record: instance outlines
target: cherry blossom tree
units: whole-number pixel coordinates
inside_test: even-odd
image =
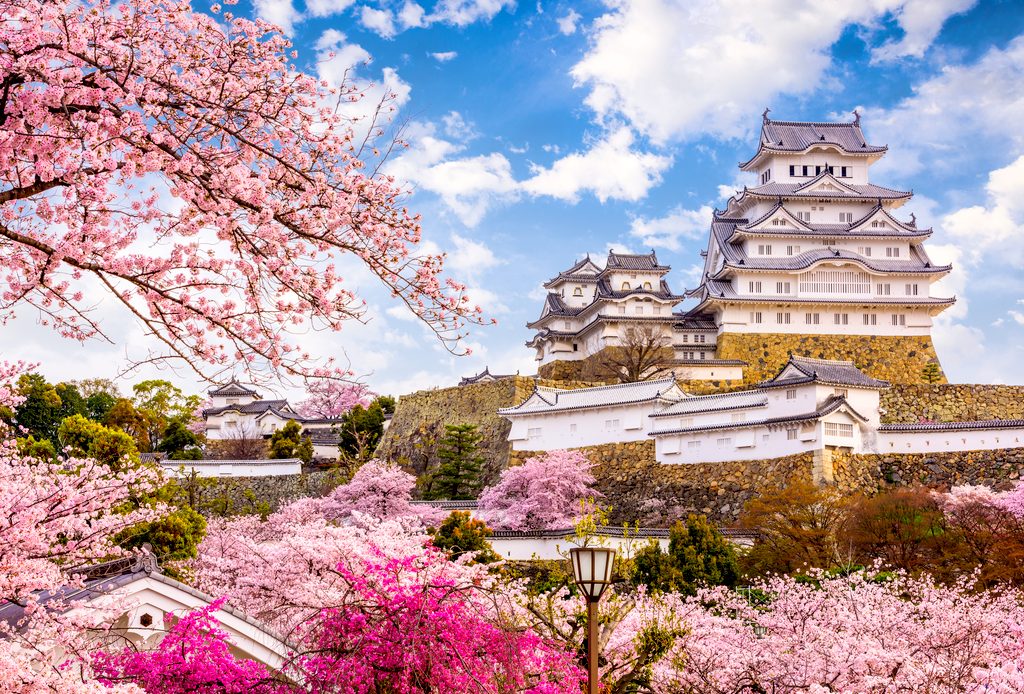
[[[121,306],[161,348],[152,357],[181,361],[211,380],[240,368],[253,382],[274,375],[330,376],[334,367],[313,364],[291,336],[295,330],[340,329],[346,320],[363,317],[366,304],[343,281],[346,264],[358,262],[452,348],[466,321],[479,321],[480,309],[471,305],[462,285],[442,275],[443,255],[415,252],[422,235],[418,219],[401,205],[402,191],[372,161],[387,154],[376,149],[393,101],[367,107],[370,122],[354,124],[351,113],[364,97],[357,84],[324,85],[291,65],[290,43],[271,25],[223,13],[219,18],[192,11],[188,2],[176,0],[0,1],[0,313],[31,306],[62,335],[80,340],[105,334],[89,309],[102,291]]]
[[[591,464],[583,452],[558,450],[528,460],[522,465],[509,468],[503,472],[497,484],[484,490],[478,499],[478,509],[490,526],[497,529],[532,530],[569,528],[574,524],[581,511],[581,506],[587,499],[602,496],[593,487],[595,479],[591,473]]]
[[[296,405],[297,412],[304,417],[313,418],[339,419],[357,405],[367,407],[375,396],[362,384],[345,382],[332,379],[322,379],[310,382],[307,386],[307,399],[300,402]]]

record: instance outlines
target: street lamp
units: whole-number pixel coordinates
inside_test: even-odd
[[[587,614],[588,642],[587,652],[588,666],[588,694],[598,694],[598,603],[605,589],[611,582],[615,554],[615,550],[601,547],[579,547],[570,550],[570,559],[576,584],[587,599]]]

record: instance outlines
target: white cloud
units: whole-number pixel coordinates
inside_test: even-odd
[[[442,123],[445,135],[459,142],[466,142],[478,138],[480,135],[472,122],[468,121],[457,111],[451,111],[442,117]]]
[[[581,19],[581,15],[573,9],[570,9],[566,15],[556,20],[560,33],[564,35],[572,35],[577,31],[579,20]]]
[[[1011,310],[1007,312],[1015,322],[1021,325],[1024,325],[1024,313],[1015,310]]]
[[[443,52],[435,52],[427,54],[439,62],[443,63],[448,62],[456,58],[459,54],[455,51],[447,51]]]
[[[301,15],[295,8],[291,0],[254,0],[254,8],[257,16],[280,27],[286,35],[291,35],[294,30],[294,24],[301,20]]]
[[[461,277],[479,277],[482,272],[502,263],[486,244],[453,233],[452,238],[454,249],[449,253],[446,266]]]
[[[557,155],[560,154],[561,148],[556,144],[544,144],[541,149],[545,152],[552,153]]]
[[[985,205],[975,205],[957,210],[945,216],[941,227],[969,251],[971,263],[977,263],[986,254],[994,252],[999,254],[1001,261],[1024,267],[1024,174],[1024,155],[1007,166],[990,172],[986,186],[987,200]]]
[[[353,5],[355,0],[306,0],[305,5],[308,12],[311,16],[318,17],[324,17],[343,12]]]
[[[678,205],[665,216],[658,218],[646,218],[638,217],[633,219],[630,230],[631,236],[640,238],[644,245],[653,248],[666,248],[672,250],[679,250],[683,239],[694,240],[706,237],[713,212],[710,206],[705,205],[696,210],[685,209]]]
[[[424,21],[425,11],[422,6],[411,0],[407,0],[398,14],[398,19],[403,28],[419,27],[424,26]]]
[[[992,48],[973,64],[947,66],[937,75],[914,86],[912,94],[891,108],[861,108],[869,139],[888,144],[891,151],[872,169],[882,176],[894,172],[905,177],[926,167],[957,172],[977,157],[979,150],[986,146],[995,151],[1019,154],[1024,150],[1024,129],[1013,126],[1024,121],[1024,37],[1017,37],[1004,48]]]
[[[364,96],[357,102],[342,104],[340,108],[347,117],[357,124],[362,123],[365,128],[383,100],[390,99],[390,106],[397,110],[408,102],[411,91],[410,85],[402,80],[395,69],[390,67],[382,68],[380,78],[371,81],[360,76],[359,71],[370,63],[371,55],[362,46],[349,42],[345,34],[335,29],[326,29],[316,41],[318,77],[335,88],[346,82],[357,85]]]
[[[575,202],[582,191],[590,191],[603,202],[611,198],[634,201],[644,198],[649,189],[661,181],[661,175],[672,163],[672,157],[642,152],[633,149],[634,137],[628,127],[619,127],[594,144],[589,150],[570,154],[556,161],[548,168],[533,164],[531,170],[533,177],[523,182],[523,189],[534,195],[544,195]]]
[[[801,0],[754,2],[747,0],[605,0],[611,11],[595,20],[591,48],[571,72],[577,84],[590,89],[585,101],[601,120],[625,117],[637,130],[659,142],[706,133],[727,138],[743,136],[751,126],[749,114],[767,105],[780,93],[800,95],[815,90],[831,65],[830,49],[850,24],[869,24],[905,8],[905,45],[886,50],[913,53],[923,49],[929,28],[959,10],[956,2],[941,2],[931,12],[914,7],[924,0],[874,0],[870,2],[808,2]]]
[[[396,28],[394,22],[394,18],[390,10],[373,8],[365,5],[360,8],[360,23],[366,28],[385,38],[393,38],[396,33]]]
[[[515,0],[440,0],[435,6],[433,12],[426,19],[431,22],[441,22],[461,27],[480,21],[488,21],[504,8],[515,8]]]
[[[947,19],[951,16],[965,12],[976,4],[978,0],[909,0],[894,11],[897,21],[904,34],[898,41],[889,41],[871,51],[874,62],[894,60],[906,56],[920,58],[935,39]]]

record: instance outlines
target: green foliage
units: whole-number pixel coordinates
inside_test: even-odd
[[[151,450],[151,443],[150,430],[151,422],[148,416],[136,408],[130,399],[119,397],[108,411],[103,423],[108,426],[118,428],[132,437],[140,451],[147,452]]]
[[[445,434],[439,442],[437,452],[440,462],[430,481],[430,486],[426,493],[427,499],[446,499],[457,500],[474,498],[480,484],[479,477],[484,459],[476,454],[478,441],[482,438],[474,424],[445,425]]]
[[[311,462],[313,454],[312,442],[309,438],[302,435],[301,427],[295,420],[289,420],[282,428],[274,432],[270,440],[270,450],[269,457],[273,459],[298,458],[305,463]]]
[[[924,366],[922,372],[922,379],[927,383],[932,384],[939,383],[942,379],[942,375],[941,370],[937,362],[931,361]]]
[[[104,421],[112,408],[117,403],[117,398],[113,394],[104,391],[95,393],[87,397],[85,401],[86,407],[86,413],[89,418],[100,422]]]
[[[169,459],[176,460],[196,460],[201,458],[200,441],[198,436],[187,428],[182,422],[173,419],[164,431],[157,449],[167,454]]]
[[[93,458],[114,469],[137,466],[140,461],[139,452],[132,438],[125,432],[94,422],[79,413],[65,419],[59,428],[57,437],[64,454],[69,456]]]
[[[394,413],[395,399],[389,396],[379,396],[366,407],[357,404],[341,418],[338,428],[340,437],[339,450],[343,457],[349,460],[367,460],[372,456],[383,435],[386,415]]]
[[[126,549],[138,548],[147,542],[151,545],[154,553],[162,564],[194,558],[199,544],[205,535],[206,522],[202,515],[188,506],[183,506],[164,517],[152,522],[142,523],[124,531],[117,537],[118,544]]]
[[[47,439],[56,446],[58,429],[62,421],[67,417],[79,414],[85,414],[87,410],[84,400],[74,385],[63,383],[51,386],[41,374],[29,373],[18,378],[18,392],[24,399],[13,412],[13,418],[28,434],[39,440]]]
[[[17,439],[18,453],[27,456],[44,461],[56,461],[58,455],[56,449],[52,443],[46,439],[38,440],[31,435]]]
[[[663,552],[657,542],[653,542],[639,551],[635,557],[635,572],[632,582],[645,584],[652,590],[668,591],[694,595],[701,585],[713,586],[718,585],[735,586],[739,575],[735,550],[712,523],[703,516],[690,514],[685,523],[679,521],[671,528],[668,552]]]
[[[454,560],[468,553],[476,553],[473,563],[490,563],[500,560],[487,539],[493,532],[482,520],[473,519],[470,513],[465,511],[453,511],[437,529],[429,528],[428,532],[432,535],[434,547],[447,551],[449,558]]]
[[[171,422],[176,421],[186,425],[200,401],[199,396],[185,396],[181,390],[168,381],[160,379],[151,379],[139,383],[133,386],[133,404],[136,410],[146,418],[149,438],[152,445],[157,446],[161,437]]]

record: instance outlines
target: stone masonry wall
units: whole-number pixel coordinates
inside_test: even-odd
[[[987,385],[965,384],[918,385],[900,384],[882,392],[880,405],[884,412],[883,421],[895,423],[916,423],[923,420],[939,422],[996,419],[1024,419],[1024,386]]]
[[[529,397],[536,385],[566,388],[584,387],[592,384],[581,382],[556,382],[517,376],[490,382],[418,392],[400,397],[391,423],[376,452],[377,457],[401,464],[418,476],[424,474],[434,461],[437,440],[444,434],[445,424],[476,424],[478,433],[482,435],[478,450],[485,460],[482,478],[484,485],[492,484],[508,464],[510,445],[507,440],[511,423],[497,414],[498,409],[515,405]]]
[[[885,454],[833,455],[832,463],[836,482],[841,488],[871,494],[896,486],[911,486],[920,485],[943,488],[962,485],[983,485],[1002,490],[1015,486],[1024,476],[1024,449],[1001,449],[993,450],[912,454]]]
[[[332,470],[315,470],[295,475],[264,477],[203,478],[191,480],[179,480],[179,503],[189,502],[206,515],[230,515],[259,512],[265,504],[271,513],[289,501],[304,497],[321,497],[335,487],[340,480]]]
[[[757,333],[726,333],[718,336],[717,357],[721,359],[741,359],[749,364],[744,370],[744,381],[750,384],[773,377],[785,364],[791,354],[816,358],[850,360],[860,369],[873,377],[901,384],[923,383],[922,373],[926,364],[939,361],[930,337],[867,336],[861,335],[812,335]]]

